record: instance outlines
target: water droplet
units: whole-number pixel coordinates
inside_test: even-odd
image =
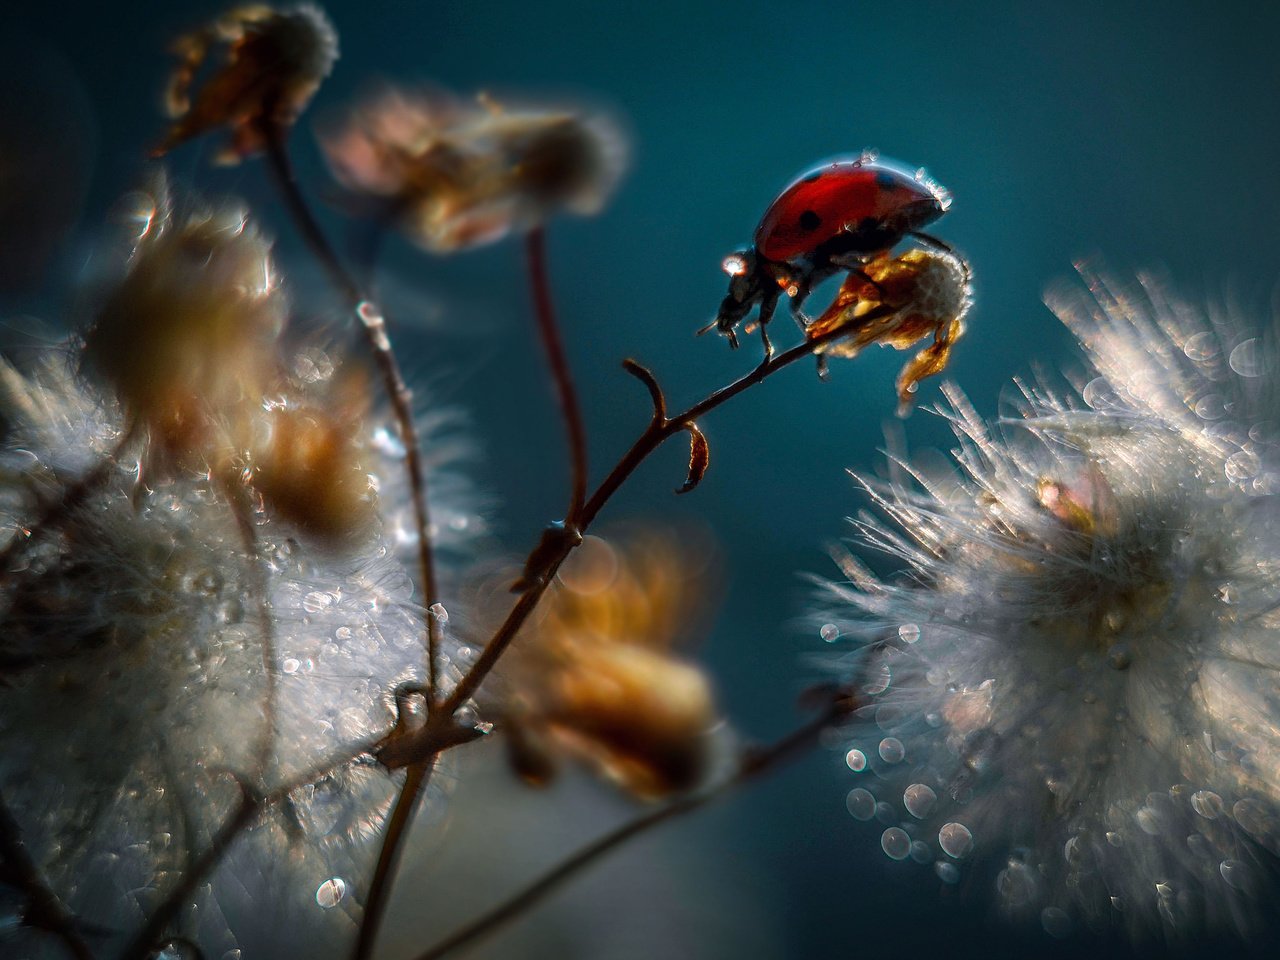
[[[1224,465],[1225,473],[1228,479],[1232,481],[1242,481],[1256,476],[1261,468],[1261,459],[1255,454],[1246,450],[1242,450],[1228,457]]]
[[[1190,799],[1193,810],[1200,816],[1206,819],[1216,819],[1224,810],[1224,805],[1220,796],[1210,790],[1200,790],[1193,794]]]
[[[956,822],[950,822],[943,825],[939,831],[938,838],[941,849],[949,856],[955,859],[961,859],[969,853],[973,846],[973,838],[969,829],[963,824]]]
[[[284,674],[289,675],[296,673],[300,665],[300,661],[294,658],[287,658],[281,662],[281,669]]]
[[[933,854],[928,844],[918,840],[912,842],[910,848],[910,857],[915,863],[926,864],[933,860]]]
[[[1211,360],[1220,354],[1220,347],[1212,331],[1203,331],[1188,338],[1184,347],[1184,353],[1191,360],[1197,362],[1203,362]]]
[[[1018,861],[1011,860],[1005,870],[1001,871],[996,880],[997,892],[1008,907],[1019,907],[1032,901],[1036,894],[1036,885],[1035,878],[1025,864]]]
[[[958,882],[960,877],[960,871],[956,865],[947,861],[937,861],[934,868],[937,875],[942,882],[949,884],[954,884]]]
[[[875,799],[871,792],[863,788],[856,788],[848,793],[846,800],[846,806],[849,813],[856,819],[862,821],[868,821],[874,816],[876,803]]]
[[[1264,355],[1259,342],[1255,337],[1242,342],[1233,348],[1229,356],[1229,364],[1232,370],[1242,377],[1258,377],[1265,371]]]
[[[1102,411],[1113,409],[1121,406],[1120,398],[1104,377],[1096,377],[1085,386],[1082,392],[1082,398],[1089,407],[1095,410]]]
[[[1234,605],[1238,600],[1238,593],[1236,588],[1233,584],[1228,582],[1221,585],[1215,593],[1216,598],[1221,602],[1228,605]]]
[[[827,623],[822,626],[819,632],[820,638],[826,642],[831,643],[839,639],[840,635],[840,630],[835,624]]]
[[[1110,831],[1105,834],[1105,838],[1110,846],[1120,848],[1123,844],[1123,838],[1120,833],[1114,831]]]
[[[937,800],[936,792],[926,784],[918,783],[913,783],[906,788],[903,797],[904,806],[908,813],[917,819],[924,819],[932,812]]]
[[[332,595],[328,593],[316,591],[312,591],[304,596],[302,603],[302,607],[307,613],[314,614],[318,613],[326,609],[330,606],[334,599]]]
[[[1059,907],[1047,907],[1041,911],[1041,924],[1046,933],[1055,938],[1061,939],[1069,935],[1071,931],[1071,922],[1067,913]]]
[[[890,827],[883,832],[881,839],[881,846],[886,855],[897,862],[906,859],[910,852],[911,842],[907,833],[899,827]]]
[[[429,611],[436,621],[442,624],[449,623],[449,614],[443,604],[436,602],[429,607]]]
[[[920,627],[913,623],[900,625],[898,632],[899,637],[904,643],[913,644],[918,640],[921,634]]]
[[[855,748],[848,751],[845,757],[846,764],[850,770],[856,773],[861,772],[867,767],[867,759],[864,753],[860,750]]]
[[[1226,415],[1226,411],[1223,398],[1215,393],[1201,397],[1195,404],[1194,411],[1202,420],[1214,421],[1222,418]]]
[[[317,889],[315,897],[320,908],[329,909],[341,902],[345,895],[347,888],[346,882],[341,877],[333,877],[321,883]]]
[[[886,737],[879,743],[878,752],[882,760],[890,764],[900,763],[905,757],[905,748],[901,741],[894,737]]]
[[[1241,860],[1227,859],[1222,861],[1219,867],[1220,873],[1224,881],[1234,889],[1241,890],[1246,889],[1248,878],[1248,868]]]

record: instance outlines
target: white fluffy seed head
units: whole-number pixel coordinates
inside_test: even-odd
[[[981,860],[978,883],[1005,912],[1037,918],[1055,936],[1076,924],[1120,927],[1136,937],[1230,931],[1247,936],[1261,921],[1267,859],[1280,852],[1280,502],[1280,449],[1274,428],[1275,355],[1240,326],[1169,303],[1155,284],[1120,294],[1091,276],[1092,296],[1058,306],[1097,372],[1076,394],[1023,383],[1015,415],[990,428],[953,388],[945,411],[958,439],[954,473],[935,477],[900,463],[893,480],[865,484],[877,509],[855,520],[863,543],[888,552],[907,568],[903,576],[881,580],[849,557],[849,583],[831,587],[845,608],[825,611],[821,622],[861,641],[850,662],[869,701],[845,746],[870,759],[855,785],[895,811],[906,834],[928,846],[944,883],[959,882],[965,860]]]

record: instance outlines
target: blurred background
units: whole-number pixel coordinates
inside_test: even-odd
[[[944,3],[640,3],[329,0],[343,56],[292,138],[302,180],[314,197],[334,196],[310,124],[382,79],[604,107],[624,122],[633,146],[629,175],[601,217],[553,223],[548,248],[566,338],[583,400],[597,479],[646,421],[647,397],[617,366],[628,355],[651,366],[678,407],[747,371],[757,358],[753,339],[735,355],[718,337],[693,338],[725,293],[720,258],[749,242],[760,213],[791,178],[819,160],[868,148],[931,172],[956,198],[934,231],[969,256],[978,299],[949,373],[989,415],[1012,376],[1078,364],[1070,338],[1040,301],[1046,286],[1072,278],[1073,260],[1095,258],[1120,277],[1153,270],[1189,300],[1231,304],[1268,323],[1280,270],[1280,197],[1272,173],[1280,141],[1280,60],[1274,54],[1280,11],[1263,5]],[[717,806],[630,847],[487,948],[490,956],[629,957],[835,957],[886,951],[963,956],[1077,956],[1098,945],[1000,925],[982,888],[942,888],[929,866],[887,861],[876,828],[848,816],[842,748],[816,753]],[[705,420],[712,468],[695,495],[675,500],[686,453],[680,441],[651,459],[608,508],[604,521],[675,519],[712,529],[723,550],[726,604],[697,647],[732,722],[747,736],[771,738],[797,723],[796,695],[848,650],[820,640],[806,573],[837,577],[823,547],[847,534],[844,518],[863,505],[844,469],[874,470],[894,416],[893,380],[904,356],[874,349],[820,383],[807,363],[787,371]],[[145,152],[159,139],[168,40],[222,10],[221,3],[139,0],[111,5],[70,0],[59,4],[9,4],[0,48],[0,305],[11,330],[75,320],[78,285],[91,273],[113,203],[145,175]],[[483,455],[474,479],[492,498],[496,538],[520,555],[562,508],[567,486],[563,435],[533,332],[518,243],[433,260],[395,238],[386,244],[380,280],[406,368],[435,399],[469,412]],[[549,794],[519,794],[488,746],[457,762],[458,787],[448,809],[428,824],[393,904],[386,956],[407,954],[632,810],[608,789],[572,779]],[[257,163],[213,170],[208,138],[175,152],[170,172],[211,198],[228,192],[248,200],[275,234],[294,297],[304,312],[333,309]],[[911,448],[949,446],[938,419],[919,409],[905,427]],[[936,380],[921,386],[921,408],[937,400]],[[785,345],[797,335],[784,317],[774,328]],[[344,222],[332,205],[321,210],[335,234]]]

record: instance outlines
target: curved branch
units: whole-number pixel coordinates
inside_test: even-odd
[[[766,747],[743,750],[734,773],[720,782],[685,796],[619,827],[587,845],[499,905],[459,929],[420,955],[415,960],[438,960],[486,935],[493,933],[535,906],[581,872],[621,845],[663,823],[699,809],[745,783],[772,770],[785,760],[816,743],[821,732],[856,708],[855,700],[844,691],[834,691],[827,708],[800,727]]]

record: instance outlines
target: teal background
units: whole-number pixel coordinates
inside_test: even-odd
[[[552,224],[549,251],[566,335],[586,410],[595,477],[623,450],[648,416],[644,391],[617,368],[625,355],[648,363],[679,406],[748,370],[756,345],[734,354],[715,338],[693,339],[725,292],[720,257],[748,242],[759,215],[783,185],[816,160],[869,148],[928,170],[954,193],[954,206],[934,231],[966,253],[975,270],[978,300],[950,373],[988,414],[1013,375],[1078,363],[1069,337],[1040,301],[1046,285],[1071,277],[1073,259],[1094,256],[1122,277],[1153,268],[1189,299],[1236,302],[1268,319],[1280,255],[1275,160],[1280,144],[1278,12],[1257,4],[812,3],[443,3],[341,0],[327,5],[342,38],[342,59],[316,101],[316,113],[348,101],[373,79],[430,80],[463,92],[481,89],[605,105],[625,122],[634,146],[630,173],[601,217]],[[706,420],[712,469],[696,494],[674,501],[685,454],[675,443],[635,475],[604,519],[679,517],[706,522],[723,544],[729,589],[722,616],[698,649],[713,672],[727,713],[746,734],[768,738],[795,722],[794,696],[837,656],[805,618],[813,590],[797,574],[834,575],[822,547],[845,534],[843,518],[862,505],[843,469],[873,469],[892,412],[899,355],[872,351],[820,383],[805,364],[787,371]],[[984,889],[940,890],[930,870],[886,861],[875,828],[849,819],[842,798],[851,785],[839,750],[814,755],[670,834],[735,876],[752,909],[774,913],[790,957],[848,957],[886,953],[1011,956],[1096,954],[1096,941],[1053,942],[1037,930],[1010,930],[990,921]],[[476,479],[496,500],[493,518],[502,542],[520,553],[562,508],[567,483],[560,427],[534,340],[516,243],[432,261],[397,239],[386,246],[384,286],[406,365],[427,389],[470,412],[485,455]],[[216,3],[12,4],[6,13],[7,93],[47,89],[53,74],[69,87],[65,141],[84,144],[64,172],[87,184],[78,225],[45,276],[6,297],[4,315],[75,316],[70,284],[84,274],[111,202],[141,177],[145,148],[157,140],[167,38],[221,9]],[[176,152],[170,169],[211,196],[230,191],[256,205],[276,233],[286,266],[303,257],[256,164],[210,171],[208,142]],[[313,193],[324,194],[326,180],[305,117],[294,138],[301,174]],[[302,307],[327,310],[321,278],[305,267],[290,271]],[[906,426],[912,446],[948,445],[936,419],[918,411]],[[937,399],[937,382],[925,383],[922,406]],[[24,149],[12,126],[4,151]]]

